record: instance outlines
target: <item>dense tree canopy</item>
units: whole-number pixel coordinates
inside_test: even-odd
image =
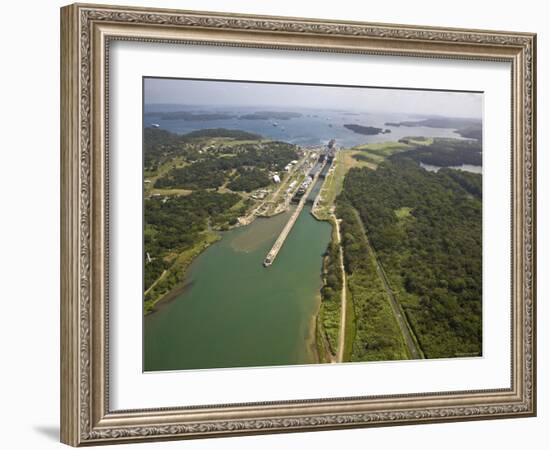
[[[444,167],[463,165],[461,164],[480,165],[482,164],[481,142],[477,141],[439,138],[435,138],[432,144],[425,146],[419,146],[411,150],[393,156],[393,159],[407,157],[419,162],[432,165]]]
[[[157,179],[154,187],[161,188],[183,188],[187,189],[218,188],[235,175],[233,171],[237,171],[237,178],[232,180],[228,185],[229,189],[240,191],[250,191],[259,187],[264,187],[270,183],[267,171],[281,171],[291,161],[299,157],[295,146],[280,142],[269,142],[267,143],[245,143],[229,146],[222,146],[214,151],[210,151],[201,155],[199,159],[183,167],[175,167],[163,176]]]
[[[232,193],[220,193],[204,191],[196,191],[187,196],[175,196],[170,198],[154,197],[145,200],[144,217],[145,221],[144,248],[148,258],[145,265],[145,289],[151,284],[167,266],[163,258],[172,252],[178,252],[190,247],[197,241],[199,234],[207,228],[208,222],[216,223],[222,220],[231,219],[226,215],[228,210],[240,200],[240,196]]]
[[[237,169],[238,176],[228,184],[228,188],[234,191],[244,191],[249,192],[269,185],[271,181],[266,171],[253,167],[250,168],[246,167],[241,167]]]
[[[482,235],[481,176],[448,169],[434,173],[423,170],[411,158],[411,152],[405,152],[380,165],[376,171],[365,169],[351,169],[345,179],[343,195],[338,199],[339,211],[345,224],[353,222],[345,208],[348,203],[358,211],[372,244],[390,279],[394,289],[398,290],[400,301],[427,357],[444,357],[481,353]],[[365,254],[346,243],[346,231],[344,231],[347,269],[352,272],[365,261]],[[350,233],[349,241],[360,232],[355,230]]]

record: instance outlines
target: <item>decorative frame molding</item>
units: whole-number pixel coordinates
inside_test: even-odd
[[[134,441],[251,434],[527,416],[536,415],[536,209],[536,118],[535,114],[536,62],[536,38],[535,34],[305,19],[75,4],[61,9],[61,397],[61,441],[74,446]],[[512,309],[512,385],[510,389],[315,400],[132,411],[110,411],[108,394],[108,272],[107,267],[108,187],[108,115],[107,104],[109,43],[113,40],[128,40],[368,54],[506,61],[512,65]]]

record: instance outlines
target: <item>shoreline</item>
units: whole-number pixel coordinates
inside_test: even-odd
[[[308,351],[311,355],[313,360],[312,364],[317,364],[324,363],[325,355],[321,355],[320,352],[318,340],[318,319],[322,301],[320,290],[316,297],[316,301],[317,305],[316,312],[312,315],[309,326],[309,335],[306,341],[306,347]]]
[[[201,246],[191,258],[183,263],[182,266],[175,270],[182,271],[181,277],[181,281],[178,282],[165,293],[153,301],[149,302],[143,301],[144,312],[143,315],[146,316],[153,314],[158,311],[162,304],[170,302],[172,300],[178,295],[184,291],[189,284],[185,282],[186,275],[189,268],[196,258],[213,245],[222,239],[221,232],[216,231],[214,236],[212,236],[212,240],[207,239],[200,244]],[[186,252],[193,251],[193,247],[182,252],[176,257],[176,261],[180,257]],[[177,261],[173,264],[176,265]]]

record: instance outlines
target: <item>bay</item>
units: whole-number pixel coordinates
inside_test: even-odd
[[[161,128],[175,133],[182,134],[207,128],[224,128],[241,130],[262,135],[267,138],[293,143],[299,145],[324,145],[334,138],[340,147],[351,147],[363,144],[390,141],[395,141],[408,136],[443,137],[462,139],[453,129],[422,127],[398,127],[386,126],[385,122],[397,122],[411,119],[411,117],[403,114],[382,114],[362,112],[352,113],[340,111],[303,109],[299,110],[293,109],[292,112],[300,113],[301,117],[284,120],[257,120],[241,119],[237,117],[259,109],[229,109],[225,108],[217,109],[210,108],[206,111],[192,110],[196,112],[217,112],[235,114],[234,118],[219,120],[163,120],[158,117],[148,115],[144,115],[143,127],[150,127],[153,123],[158,124]],[[342,125],[349,123],[388,129],[392,132],[386,134],[370,135],[364,135],[353,132]],[[182,110],[186,107],[174,105],[170,108],[163,105],[163,109],[167,111]],[[158,110],[154,105],[146,106],[146,112]]]

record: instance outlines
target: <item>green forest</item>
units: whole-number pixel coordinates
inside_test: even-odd
[[[364,236],[363,225],[373,248],[382,264],[424,354],[429,358],[481,355],[482,236],[481,175],[473,174],[450,169],[442,169],[437,173],[428,172],[417,165],[418,154],[426,148],[395,154],[375,169],[351,168],[345,179],[343,191],[337,200],[337,214],[342,222],[346,270],[350,275],[350,286],[355,306],[357,330],[353,354],[354,360],[369,359],[396,359],[406,351],[384,295],[375,273]],[[463,147],[456,147],[459,152],[465,151]]]
[[[266,172],[256,167],[240,167],[236,169],[237,175],[227,186],[231,191],[242,191],[249,192],[266,186],[270,184],[270,178]]]
[[[401,158],[406,157],[422,163],[441,167],[456,166],[463,164],[478,165],[482,165],[481,142],[476,140],[464,140],[441,138],[434,138],[433,143],[429,145],[420,146],[394,156],[394,158]]]
[[[179,251],[192,245],[196,240],[198,234],[206,229],[209,220],[210,226],[220,225],[230,219],[226,212],[240,200],[240,196],[232,193],[220,193],[204,191],[197,191],[185,196],[176,196],[166,199],[155,197],[145,200],[144,216],[145,220],[145,251],[151,255],[162,257],[172,251]]]

